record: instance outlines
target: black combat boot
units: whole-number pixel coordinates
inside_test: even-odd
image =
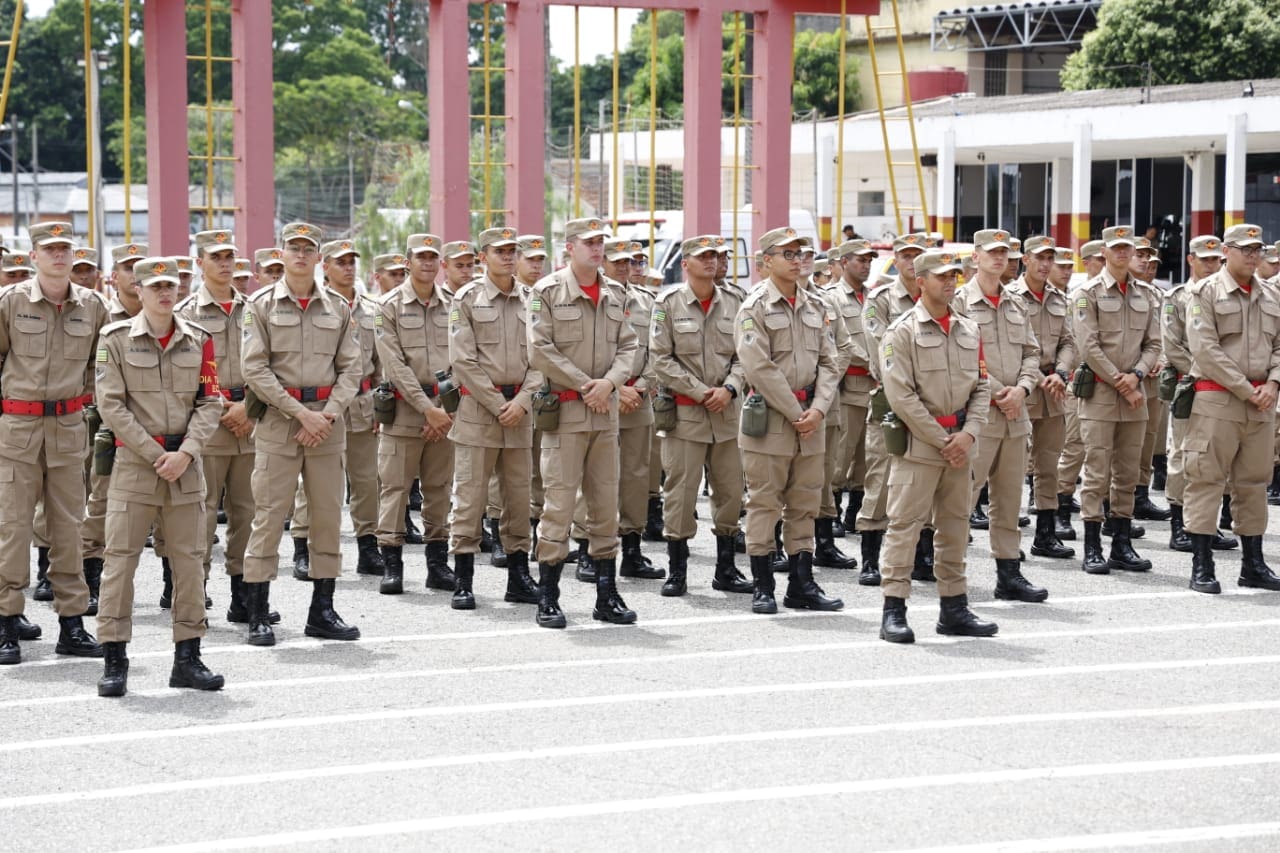
[[[487,515],[482,517],[480,549],[480,553],[491,554],[493,550],[493,533],[489,525],[489,519]]]
[[[88,591],[88,602],[85,615],[96,616],[98,612],[101,580],[104,565],[104,561],[100,558],[90,558],[83,560],[83,571]],[[167,567],[167,558],[163,561]]]
[[[636,532],[621,535],[622,558],[619,567],[619,575],[623,577],[646,579],[660,579],[665,577],[665,570],[653,565],[641,552],[641,534]]]
[[[833,529],[834,518],[817,518],[815,522],[815,550],[813,554],[813,564],[819,567],[847,570],[855,570],[858,566],[856,559],[844,553],[835,545]]]
[[[577,546],[576,559],[577,568],[575,572],[576,579],[581,582],[594,584],[596,579],[596,571],[594,563],[588,552],[589,540],[585,539],[575,539],[574,541]]]
[[[877,586],[881,585],[880,560],[880,553],[884,535],[884,530],[865,530],[861,534],[862,569],[858,581],[859,585],[868,586]]]
[[[1047,590],[1033,585],[1021,574],[1020,561],[1015,559],[996,559],[997,581],[994,594],[995,599],[1036,603],[1045,601],[1049,595]]]
[[[174,660],[169,681],[170,688],[191,688],[207,691],[220,690],[224,685],[223,675],[212,673],[203,662],[200,655],[200,638],[191,638],[175,644]]]
[[[1241,571],[1238,582],[1241,587],[1256,588],[1280,592],[1280,578],[1275,575],[1266,563],[1263,556],[1261,535],[1242,536],[1243,545]]]
[[[596,570],[596,586],[597,596],[593,614],[594,619],[615,624],[633,624],[637,618],[636,613],[628,608],[618,592],[616,585],[616,562],[614,558],[602,558],[594,561]]]
[[[540,593],[538,586],[532,578],[529,571],[528,553],[521,551],[507,553],[508,563],[507,567],[508,577],[504,600],[511,603],[538,604]]]
[[[1143,572],[1151,570],[1152,566],[1150,561],[1140,557],[1132,547],[1129,530],[1132,524],[1132,520],[1128,518],[1114,518],[1115,529],[1108,561],[1108,566],[1112,569]]]
[[[940,613],[936,628],[937,633],[944,635],[979,637],[990,637],[996,635],[998,627],[995,623],[979,619],[969,608],[966,594],[951,596],[945,596],[940,599]]]
[[[59,616],[60,631],[55,650],[56,654],[68,656],[96,658],[102,657],[104,653],[101,645],[84,629],[82,617],[78,616],[67,617]]]
[[[451,608],[457,610],[475,610],[476,604],[472,588],[474,573],[474,554],[468,553],[456,553],[454,557],[454,568],[455,584],[450,604]]]
[[[1192,547],[1192,568],[1189,588],[1193,591],[1210,594],[1219,594],[1221,590],[1220,582],[1216,579],[1214,560],[1211,547],[1211,536],[1207,534],[1193,534],[1188,534]]]
[[[892,643],[905,644],[914,643],[915,638],[913,630],[909,626],[906,619],[907,608],[905,600],[898,597],[886,596],[884,600],[880,638]]]
[[[1167,483],[1167,456],[1164,454],[1155,454],[1152,458],[1152,479],[1151,488],[1157,491],[1165,491]]]
[[[1052,510],[1036,510],[1037,518],[1035,536],[1030,550],[1033,555],[1053,558],[1066,559],[1074,557],[1074,549],[1064,546],[1055,535],[1055,522],[1056,512]]]
[[[1232,500],[1230,494],[1224,494],[1222,498],[1220,518],[1218,524],[1219,528],[1230,531],[1233,527]]]
[[[911,576],[913,580],[928,582],[936,582],[934,571],[934,530],[927,528],[922,528],[917,542],[914,567]]]
[[[848,498],[848,503],[844,512],[843,523],[847,533],[852,534],[856,531],[856,519],[862,505],[866,493],[862,490],[850,490],[847,492]]]
[[[733,536],[735,553],[742,554],[746,554],[745,532],[740,528],[735,531]]]
[[[407,508],[412,511],[420,512],[423,505],[423,494],[421,490],[421,484],[419,479],[414,479],[409,492],[407,504]]]
[[[655,495],[648,498],[647,508],[646,525],[642,534],[644,541],[657,542],[664,541],[663,501],[661,497]]]
[[[1274,506],[1280,506],[1280,465],[1273,465],[1273,476],[1267,489],[1267,504]]]
[[[423,545],[425,541],[420,531],[415,524],[412,518],[412,510],[406,507],[404,518],[405,531],[404,540],[404,544],[415,545]]]
[[[129,663],[126,652],[126,642],[106,642],[104,646],[104,669],[102,677],[98,681],[98,696],[103,697],[121,697],[126,694]]]
[[[426,543],[425,550],[427,573],[425,584],[426,588],[453,592],[455,588],[456,580],[454,574],[448,567],[448,543],[444,540],[434,540]]]
[[[21,662],[20,639],[16,616],[0,616],[0,665],[14,665]]]
[[[773,576],[772,555],[767,555],[749,557],[750,566],[753,577],[753,594],[752,609],[753,613],[769,615],[777,613],[777,604],[774,596],[775,588],[775,580]]]
[[[1144,520],[1159,521],[1168,520],[1171,514],[1169,509],[1156,505],[1150,500],[1148,487],[1144,485],[1136,486],[1133,518]]]
[[[1193,544],[1185,530],[1184,523],[1184,511],[1182,505],[1171,504],[1169,549],[1186,553],[1193,553]],[[1211,543],[1213,537],[1209,537]]]
[[[381,553],[384,566],[384,574],[379,586],[379,593],[385,595],[398,595],[403,593],[403,576],[404,572],[403,559],[403,546],[382,546]]]
[[[249,585],[243,581],[243,576],[230,576],[231,602],[228,608],[226,617],[228,622],[243,624],[249,622],[251,613],[249,602]],[[277,624],[280,620],[280,613],[271,610],[268,614],[268,619],[271,624]]]
[[[1211,545],[1214,550],[1230,550],[1239,546],[1239,542],[1230,532],[1233,525],[1233,520],[1230,495],[1224,495],[1222,499],[1220,518],[1218,524],[1220,531],[1215,531]]]
[[[249,614],[247,643],[256,646],[275,646],[275,639],[269,605],[269,594],[270,582],[243,582],[245,599]]]
[[[310,581],[309,568],[309,549],[308,540],[304,538],[292,537],[294,549],[293,554],[293,567],[292,574],[295,579],[301,581]]]
[[[1115,521],[1112,516],[1109,500],[1104,500],[1103,504],[1104,520],[1101,530],[1103,536],[1114,537],[1116,529]],[[1145,534],[1145,528],[1130,522],[1128,534],[1131,540],[1144,538]]]
[[[969,519],[969,525],[971,530],[989,530],[990,524],[990,520],[985,510],[981,499],[973,505]],[[985,489],[983,493],[985,496]]]
[[[560,589],[559,584],[564,562],[553,563],[539,563],[539,598],[535,624],[545,628],[565,628],[566,619],[559,606]]]
[[[357,537],[358,557],[356,572],[362,575],[384,576],[385,567],[378,549],[376,536],[368,534]]]
[[[1072,526],[1071,519],[1073,499],[1071,495],[1058,494],[1058,508],[1055,515],[1055,536],[1061,542],[1076,540],[1076,533]]]
[[[1105,575],[1110,573],[1107,560],[1104,556],[1101,543],[1101,530],[1102,522],[1085,520],[1084,525],[1084,555],[1082,567],[1086,573],[1098,575]]]
[[[687,591],[687,577],[688,539],[668,539],[667,548],[669,564],[667,574],[667,579],[660,591],[663,597],[677,597],[685,595]],[[718,550],[720,537],[717,537]]]
[[[1239,540],[1228,533],[1224,533],[1221,531],[1216,531],[1211,538],[1211,548],[1214,550],[1232,550],[1240,546]]]
[[[839,611],[845,606],[841,599],[828,597],[813,578],[813,553],[806,551],[801,551],[789,557],[791,563],[788,586],[784,598],[784,606],[793,609],[805,609],[819,611]]]
[[[712,585],[714,590],[745,594],[753,593],[753,584],[744,577],[736,566],[734,536],[716,534],[717,556]],[[687,542],[684,553],[687,560]]]
[[[492,543],[492,549],[490,555],[490,564],[499,568],[504,568],[508,567],[508,555],[501,540],[500,531],[500,519],[495,518],[488,521]]]
[[[335,611],[333,602],[336,582],[333,578],[312,581],[314,585],[311,604],[304,633],[308,636],[327,639],[352,641],[360,638],[359,627],[347,625]]]
[[[776,573],[786,573],[790,571],[790,564],[784,547],[782,535],[782,522],[780,519],[775,525],[774,537],[775,541],[775,549],[771,554],[771,560],[772,570]]]
[[[51,583],[47,576],[49,565],[49,547],[37,547],[37,583],[32,596],[35,601],[47,602],[55,600]]]
[[[42,635],[42,627],[29,621],[24,614],[19,614],[14,617],[16,622],[18,637],[20,641],[25,642],[38,640]]]

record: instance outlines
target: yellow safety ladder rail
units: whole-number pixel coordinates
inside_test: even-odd
[[[0,49],[6,49],[6,57],[2,85],[0,85],[0,123],[4,122],[12,77],[19,41],[20,26],[23,18],[24,0],[16,0],[15,14],[9,39],[0,41]]]
[[[892,11],[893,25],[873,25],[871,16],[864,16],[868,46],[881,129],[891,197],[898,233],[905,232],[902,211],[917,211],[921,213],[923,221],[920,227],[928,229],[929,223],[924,179],[919,154],[903,44],[897,0],[886,0]],[[909,127],[912,159],[908,161],[895,161],[891,151],[888,128],[888,120],[905,120]],[[896,70],[880,70],[875,45],[875,35],[879,32],[893,32],[896,42],[898,65]],[[905,116],[886,116],[882,79],[896,76],[901,79]],[[916,205],[901,204],[899,195],[896,170],[914,170],[920,203]]]
[[[204,17],[203,53],[186,55],[188,62],[196,62],[203,66],[205,89],[205,104],[188,104],[188,112],[193,110],[205,113],[205,149],[203,154],[188,153],[188,161],[204,163],[205,181],[205,205],[191,209],[202,211],[205,217],[207,230],[216,227],[214,216],[218,212],[237,212],[237,206],[216,204],[215,164],[221,162],[238,162],[239,157],[215,154],[215,138],[214,115],[218,113],[227,113],[235,115],[235,107],[215,104],[214,96],[213,71],[214,63],[235,62],[234,57],[214,54],[212,28],[214,0],[197,0],[196,7],[202,9]],[[224,3],[219,3],[219,11],[229,14],[229,7]]]
[[[501,121],[504,131],[509,116],[504,114],[494,114],[492,110],[492,79],[495,74],[504,75],[510,69],[504,65],[492,65],[491,44],[491,2],[483,2],[481,65],[469,67],[469,73],[482,75],[483,97],[483,112],[469,115],[471,121],[480,123],[481,151],[479,160],[469,160],[469,166],[473,176],[476,169],[480,170],[482,205],[471,209],[475,231],[505,223],[510,210],[505,207],[496,207],[493,190],[493,167],[504,168],[509,165],[504,156],[501,160],[495,160],[495,120]],[[502,223],[495,222],[495,215],[501,217]],[[505,131],[502,138],[505,151]]]
[[[731,82],[733,94],[733,115],[724,120],[733,129],[733,159],[727,167],[731,174],[731,196],[730,205],[733,211],[731,233],[726,235],[731,241],[730,253],[731,263],[729,278],[736,279],[740,260],[738,248],[743,237],[740,233],[738,212],[742,207],[741,199],[742,187],[747,177],[742,172],[757,168],[754,164],[743,164],[743,128],[759,123],[755,119],[743,119],[744,81],[753,81],[757,75],[743,73],[743,56],[746,36],[755,34],[754,30],[745,29],[744,12],[734,12],[732,22],[732,37],[733,51],[731,71],[724,73],[723,77]],[[752,255],[751,247],[747,245],[748,277],[754,277],[754,268],[748,263]]]

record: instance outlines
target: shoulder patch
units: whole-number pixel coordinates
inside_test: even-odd
[[[529,309],[532,311],[542,311],[542,301],[540,296],[534,296],[529,303]]]
[[[652,320],[659,323],[664,321],[667,317],[665,310],[661,308],[658,308],[653,311]]]
[[[104,363],[108,361],[108,352],[106,347],[99,347],[97,351],[96,358],[97,362]]]
[[[245,311],[243,314],[242,326],[247,327],[253,324],[253,316],[254,316],[252,311]]]
[[[754,321],[752,317],[747,317],[742,320],[741,326],[744,331],[749,331],[754,329]]]
[[[1077,301],[1077,308],[1087,308],[1088,304],[1088,298],[1081,296]]]

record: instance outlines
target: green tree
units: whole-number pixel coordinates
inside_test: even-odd
[[[1085,36],[1080,50],[1068,57],[1060,77],[1064,89],[1074,90],[1139,86],[1149,83],[1174,84],[1280,77],[1280,27],[1275,23],[1280,14],[1280,0],[1224,0],[1208,4],[1195,4],[1174,0],[1110,0],[1099,9],[1097,29]]]

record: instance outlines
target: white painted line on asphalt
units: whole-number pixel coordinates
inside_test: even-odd
[[[1280,822],[1258,823],[1143,830],[1102,834],[1067,836],[1009,841],[993,841],[969,845],[953,845],[897,851],[897,853],[1052,853],[1056,851],[1066,851],[1123,848],[1251,838],[1280,835]]]
[[[143,848],[136,853],[184,853],[261,848],[413,834],[447,830],[645,812],[716,805],[948,787],[1190,771],[1280,764],[1280,753],[1271,753],[1132,762],[1057,766],[883,779],[877,779],[709,792],[531,808],[285,832],[248,837],[204,840],[191,843]]]
[[[762,625],[781,619],[832,619],[873,616],[878,618],[882,611],[881,605],[873,607],[850,608],[835,612],[801,611],[782,611],[775,615],[764,617],[750,613],[735,613],[648,620],[641,619],[636,625],[625,626],[596,622],[571,623],[566,630],[570,632],[628,630],[648,630],[658,628],[697,626],[747,622]],[[553,631],[530,625],[529,627],[365,637],[358,641],[358,647],[384,644],[413,643],[479,639],[498,639],[534,636],[551,638],[564,635],[564,631]],[[1021,602],[1001,601],[970,602],[973,609],[1048,608],[1069,604],[1103,604],[1166,599],[1206,599],[1210,597],[1188,590],[1069,597],[1052,599],[1049,603],[1029,605]],[[312,650],[325,646],[352,647],[349,641],[311,639],[299,636],[296,640],[286,640],[269,649],[251,646],[243,643],[202,645],[201,657],[222,654],[269,654],[273,651],[303,649]],[[0,681],[6,678],[20,678],[21,670],[36,667],[94,664],[100,666],[100,659],[61,656],[27,661],[18,666],[0,668]],[[1235,588],[1212,598],[1222,599],[1237,596],[1276,595],[1264,590]],[[129,653],[130,660],[172,657],[171,649]],[[936,604],[936,599],[924,598],[917,605]],[[41,648],[28,644],[27,649]]]
[[[416,719],[432,717],[461,718],[469,715],[640,703],[779,694],[807,694],[832,691],[1100,674],[1266,665],[1280,663],[1280,655],[1063,666],[832,681],[764,684],[523,700],[421,708],[383,710],[303,717],[284,717],[252,721],[118,732],[96,732],[92,734],[0,743],[0,753],[91,746],[98,748],[114,743],[127,743],[318,727],[328,728],[340,724]]]
[[[358,672],[228,683],[223,691],[261,690],[311,686],[407,680],[436,677],[655,664],[700,660],[745,658],[874,649],[888,653],[898,648],[875,638],[854,641],[740,648],[652,655],[636,655],[548,660],[462,667]],[[1007,642],[1116,636],[1280,627],[1280,618],[1272,619],[1128,626],[1103,628],[1089,627],[1060,630],[1009,632],[998,636]],[[74,694],[13,700],[0,702],[0,710],[101,701],[89,686]],[[928,636],[918,638],[915,645],[947,645],[988,642],[979,638]],[[190,690],[164,688],[146,691],[132,691],[130,695],[164,699],[190,696]]]
[[[0,810],[119,799],[340,777],[406,772],[449,767],[463,767],[601,755],[670,750],[684,750],[725,745],[851,737],[878,734],[1088,722],[1172,718],[1280,710],[1280,700],[1163,707],[1064,712],[907,721],[839,727],[810,728],[592,744],[345,765],[338,765],[271,772],[132,785],[115,788],[27,795],[0,799]]]

